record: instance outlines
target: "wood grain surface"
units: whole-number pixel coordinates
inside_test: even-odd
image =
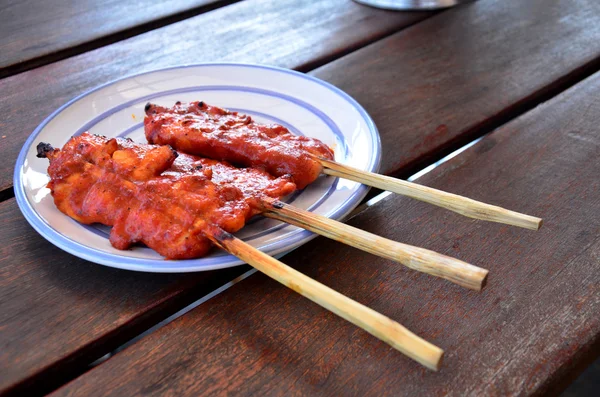
[[[585,354],[598,353],[600,329],[600,174],[599,151],[600,73],[489,135],[470,149],[423,177],[422,183],[544,217],[545,225],[538,233],[507,226],[471,220],[425,204],[392,195],[350,221],[351,225],[396,239],[450,254],[491,269],[488,286],[482,293],[469,292],[447,282],[410,271],[385,260],[318,238],[283,260],[337,290],[405,324],[410,329],[446,350],[443,370],[438,373],[428,371],[382,343],[262,275],[254,275],[149,336],[58,390],[53,396],[80,395],[195,395],[202,394],[281,395],[520,395],[557,393],[556,384]]]
[[[373,118],[380,132],[383,145],[382,169],[383,173],[409,175],[446,153],[461,146],[483,131],[491,129],[550,95],[565,89],[567,85],[600,68],[600,24],[594,22],[600,14],[600,2],[595,0],[561,1],[532,0],[526,1],[479,0],[447,11],[319,69],[312,74],[332,83],[359,100]]]
[[[600,11],[600,3],[595,0],[563,1],[511,1],[481,0],[439,14],[315,71],[314,75],[331,82],[354,96],[373,117],[381,133],[383,144],[382,170],[386,173],[412,172],[435,158],[541,100],[549,93],[555,93],[600,67],[600,25],[594,22]],[[0,104],[5,111],[0,118],[4,139],[0,139],[0,189],[7,189],[12,183],[11,174],[18,152],[29,134],[47,115],[73,97],[100,84],[137,72],[185,63],[212,61],[255,62],[306,70],[423,18],[423,14],[392,13],[363,6],[344,0],[323,1],[298,10],[298,1],[256,0],[239,3],[94,51],[0,81],[0,91],[9,93],[0,98]],[[224,26],[219,18],[231,21]]]
[[[323,0],[307,3],[301,0],[251,0],[238,3],[71,58],[0,80],[0,104],[5,110],[0,117],[0,128],[5,138],[0,138],[0,191],[12,185],[12,170],[20,149],[28,136],[48,115],[74,97],[94,87],[131,74],[176,65],[215,61],[226,61],[260,63],[306,70],[329,61],[432,15],[431,13],[396,13],[363,6],[348,0]]]
[[[178,0],[166,2],[151,0],[125,1],[119,0],[21,0],[9,2],[0,2],[0,78],[13,73],[62,57],[140,33],[162,24],[170,22],[177,16],[182,18],[231,2],[215,0]]]
[[[23,218],[13,198],[0,204],[0,239],[2,243],[0,264],[0,394],[16,387],[13,391],[23,393],[46,389],[65,381],[72,374],[84,370],[86,365],[190,303],[247,270],[246,266],[220,271],[189,274],[149,274],[113,269],[83,261],[56,248],[35,232]],[[36,374],[42,374],[33,381],[27,379]]]
[[[243,270],[208,273],[191,276],[142,274],[110,269],[79,260],[47,243],[30,227],[19,212],[15,200],[11,199],[0,204],[3,228],[0,234],[4,243],[0,257],[0,394],[10,388],[17,392],[47,390],[68,378],[101,355],[198,297],[228,281]],[[317,2],[313,6],[299,9],[300,1],[267,1],[259,0],[232,5],[105,48],[0,81],[1,101],[12,109],[0,117],[0,152],[2,156],[20,149],[13,139],[18,136],[26,137],[44,117],[71,97],[99,84],[137,71],[198,60],[232,59],[259,62],[264,61],[290,67],[306,67],[326,61],[417,21],[430,14],[403,13],[397,14],[365,7],[343,0]],[[30,87],[27,110],[18,98],[25,85]],[[10,175],[2,174],[3,188],[11,185]]]
[[[391,263],[320,240],[286,259],[304,272],[399,321],[452,352],[438,382],[423,386],[433,379],[365,335],[260,276],[232,291],[243,294],[243,302],[231,293],[219,297],[219,305],[204,306],[193,316],[183,316],[184,327],[164,334],[172,356],[144,375],[159,374],[140,391],[160,393],[169,381],[180,391],[209,385],[207,390],[281,391],[385,392],[386,383],[399,372],[407,374],[388,384],[393,387],[426,387],[428,391],[451,391],[475,376],[497,373],[499,391],[544,390],[547,380],[558,379],[594,341],[589,338],[598,328],[589,306],[597,303],[597,280],[588,274],[578,289],[569,285],[578,273],[597,263],[597,223],[585,224],[588,212],[599,209],[583,186],[569,186],[563,177],[569,166],[577,167],[595,146],[589,143],[571,162],[545,160],[543,149],[522,154],[540,176],[564,175],[552,198],[528,203],[538,192],[504,180],[517,166],[494,163],[482,146],[461,158],[477,164],[476,172],[456,160],[439,174],[457,167],[455,179],[442,183],[445,175],[425,179],[455,192],[544,217],[548,214],[523,205],[543,202],[543,211],[570,219],[573,225],[547,224],[540,234],[474,222],[421,204],[395,198],[365,213],[355,224],[382,235],[447,253],[510,277],[481,296],[437,280],[413,274]],[[352,94],[374,117],[384,140],[384,170],[389,173],[406,173],[583,77],[598,66],[600,28],[593,21],[600,7],[594,0],[542,2],[482,0],[438,15],[317,70],[314,75],[330,81]],[[76,95],[105,82],[134,73],[184,63],[215,61],[259,62],[307,71],[391,34],[432,14],[384,12],[343,0],[316,1],[311,7],[299,7],[300,1],[248,0],[0,81],[2,113],[0,125],[0,190],[10,189],[15,158],[28,135],[51,112]],[[20,215],[13,199],[1,204],[5,242],[0,259],[0,363],[6,364],[0,384],[49,387],[81,369],[83,365],[221,282],[214,278],[143,275],[109,269],[78,260],[53,247],[35,234]],[[149,346],[144,343],[118,360],[140,359],[140,364],[159,362],[164,353],[156,337],[152,337],[149,357],[134,356]],[[556,301],[559,275],[567,277],[561,292],[578,300],[581,307],[539,306],[540,299]],[[498,147],[505,147],[517,135],[524,147],[547,133],[539,130],[522,134],[504,129]],[[195,333],[185,327],[205,328],[206,339],[176,351],[172,332],[190,340]],[[484,338],[504,335],[504,327],[525,338],[502,343]],[[300,315],[292,322],[272,323],[289,309]],[[543,354],[549,361],[538,361],[525,368],[524,359]],[[71,390],[86,389],[91,376],[83,377]],[[546,142],[551,156],[558,154],[558,142]],[[137,390],[121,376],[119,390]],[[119,361],[109,360],[111,367],[101,366],[103,371],[118,371]],[[557,207],[560,199],[573,202],[572,210]],[[503,197],[500,185],[521,193]],[[425,226],[424,233],[414,234],[417,223]],[[576,170],[590,180],[591,169]],[[418,291],[405,301],[399,293]],[[580,131],[575,134],[592,141],[596,138]],[[520,254],[540,254],[527,262]],[[457,367],[464,369],[456,379],[451,378]],[[549,338],[533,338],[540,331]],[[482,320],[473,329],[471,319]],[[484,342],[478,353],[472,346]],[[567,262],[574,270],[559,268]],[[507,158],[514,148],[501,152]],[[221,347],[214,357],[206,354]],[[267,314],[255,310],[266,306]],[[493,186],[493,194],[482,188]]]

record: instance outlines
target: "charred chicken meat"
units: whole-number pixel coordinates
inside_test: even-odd
[[[273,177],[263,170],[251,168],[236,168],[227,163],[178,153],[169,146],[138,144],[126,139],[103,137],[85,133],[69,140],[62,149],[55,149],[45,142],[38,145],[38,157],[48,158],[50,162],[48,170],[51,180],[48,185],[58,209],[75,220],[85,224],[99,223],[111,226],[110,241],[116,249],[127,249],[139,241],[169,259],[197,258],[207,254],[212,245],[205,232],[212,224],[231,234],[242,228],[249,218],[261,212],[261,199],[266,198],[279,198],[297,189],[289,176]]]
[[[228,162],[237,166],[250,167],[264,170],[277,177],[290,176],[300,190],[315,180],[322,173],[322,167],[315,157],[333,160],[333,151],[326,145],[317,139],[295,135],[281,125],[266,125],[255,122],[250,116],[209,105],[201,101],[187,104],[177,102],[174,107],[168,108],[148,103],[145,108],[146,116],[144,121],[146,137],[149,143],[161,145],[170,145],[178,151]]]

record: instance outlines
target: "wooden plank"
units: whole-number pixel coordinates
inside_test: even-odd
[[[579,0],[575,2],[480,1],[447,11],[317,70],[314,75],[331,82],[360,100],[373,117],[380,130],[384,148],[382,170],[389,174],[412,171],[520,111],[536,104],[550,93],[559,91],[600,67],[600,27],[593,18],[600,13],[600,2],[593,0]],[[101,83],[135,72],[184,63],[221,60],[265,63],[305,70],[387,34],[418,19],[414,14],[388,13],[341,0],[318,3],[299,12],[290,3],[263,0],[236,4],[120,43],[0,81],[0,91],[10,93],[0,99],[6,115],[0,122],[6,137],[0,141],[0,190],[11,186],[10,173],[19,150],[29,133],[51,112],[77,94]],[[278,35],[256,27],[271,23]],[[220,17],[231,22],[223,28]],[[265,9],[264,13],[253,12],[258,7]],[[215,43],[228,43],[221,48]]]
[[[0,191],[12,186],[12,170],[19,151],[29,134],[53,111],[72,98],[101,84],[135,73],[181,64],[215,61],[228,61],[262,63],[304,70],[320,65],[432,15],[431,13],[396,13],[363,6],[347,0],[324,0],[312,2],[308,8],[302,0],[249,0],[216,10],[100,49],[0,80],[0,104],[5,110],[0,119],[1,135],[7,138],[0,138]]]
[[[81,261],[53,247],[34,232],[19,213],[15,200],[11,199],[0,204],[0,215],[4,245],[0,257],[0,394],[10,389],[14,392],[46,391],[60,384],[99,356],[109,351],[128,338],[238,274],[243,270],[207,273],[191,276],[139,274],[114,270]],[[343,0],[322,1],[310,7],[301,7],[302,1],[275,1],[257,0],[226,7],[102,49],[0,81],[1,102],[8,108],[0,120],[1,133],[0,151],[3,155],[15,150],[5,167],[12,167],[23,138],[50,112],[73,96],[106,81],[138,71],[187,62],[235,59],[258,62],[262,60],[288,67],[308,67],[344,53],[415,22],[431,14],[393,13],[365,7]],[[30,93],[27,107],[17,92],[25,89]],[[3,187],[10,187],[10,175],[2,174]]]
[[[192,16],[230,2],[215,0],[179,0],[166,2],[147,0],[132,2],[117,0],[83,1],[77,0],[21,0],[0,3],[1,22],[0,27],[0,78],[45,63],[94,48],[138,34],[156,27]]]
[[[350,221],[352,225],[398,240],[444,252],[490,269],[489,284],[482,294],[476,293],[335,243],[317,239],[284,258],[288,264],[396,320],[446,350],[445,365],[439,373],[426,370],[388,346],[260,274],[252,276],[127,349],[57,391],[54,396],[79,395],[198,394],[295,395],[525,395],[559,391],[553,387],[587,354],[600,353],[600,174],[598,126],[600,122],[600,73],[493,133],[473,147],[423,178],[422,183],[544,217],[544,227],[537,233],[503,225],[475,221],[438,208],[392,195]]]
[[[72,375],[84,370],[86,365],[183,307],[247,270],[246,266],[227,270],[190,274],[154,274],[125,271],[92,264],[65,253],[47,242],[31,228],[22,216],[13,198],[0,204],[0,237],[3,243],[0,258],[0,374],[0,394],[12,389],[14,393],[34,390],[41,391],[60,385]],[[42,374],[32,380],[27,378]],[[56,364],[56,370],[50,367]]]
[[[410,175],[440,156],[461,146],[475,137],[540,102],[600,68],[600,24],[594,22],[600,13],[600,2],[593,0],[561,1],[530,0],[513,1],[483,0],[449,10],[315,71],[314,75],[332,83],[359,100],[373,118],[379,129],[383,145],[383,173]]]
[[[6,107],[1,126],[7,138],[0,140],[0,168],[12,170],[16,153],[29,132],[51,111],[77,93],[111,79],[128,73],[192,61],[221,60],[239,60],[271,63],[305,70],[390,33],[403,23],[411,23],[419,18],[413,14],[386,13],[343,1],[318,3],[322,5],[297,11],[287,2],[264,3],[259,1],[238,4],[162,29],[164,45],[158,49],[153,32],[67,60],[0,81],[0,90],[9,94],[0,99]],[[579,9],[564,3],[549,5],[554,11],[545,29],[535,31],[541,36],[531,36],[541,49],[548,49],[547,42],[542,36],[546,34],[558,43],[563,43],[552,35],[563,28],[572,41],[568,47],[558,47],[566,53],[563,65],[570,67],[561,74],[556,69],[548,68],[559,82],[570,81],[580,75],[582,67],[595,60],[592,53],[597,43],[588,43],[588,34],[578,27],[594,9],[590,2],[582,2]],[[362,62],[352,55],[338,64],[340,73],[348,76],[344,90],[354,85],[378,85],[382,93],[379,113],[375,116],[378,125],[389,132],[398,121],[389,98],[403,99],[403,95],[392,95],[386,86],[397,82],[392,75],[378,81],[375,71],[383,72],[398,65],[392,62],[386,67],[375,55],[389,46],[395,52],[402,52],[408,41],[419,38],[399,35],[385,41],[384,49],[377,44],[359,52],[366,55]],[[524,23],[517,18],[523,13],[523,6],[513,4],[504,6],[480,1],[476,12],[466,19],[452,11],[453,18],[483,30],[496,20],[504,24],[500,30],[524,32],[518,28]],[[496,89],[506,96],[506,88],[494,84],[494,79],[507,75],[512,69],[500,66],[501,74],[483,73],[473,80],[483,86],[485,104],[498,100],[492,93]],[[438,46],[425,58],[414,58],[419,64],[413,68],[418,77],[427,77],[423,60],[436,60],[436,53],[447,58],[456,51],[457,43],[449,41],[445,53]],[[458,110],[463,132],[481,127],[482,123],[469,123],[466,114],[481,116],[477,111],[478,103]],[[556,85],[556,80],[545,80],[541,71],[517,82],[535,88]],[[431,153],[437,145],[442,145],[449,140],[426,139],[419,135],[419,142],[423,142],[422,153]],[[360,95],[354,94],[374,113],[377,107],[373,99],[373,91],[364,88],[366,103]],[[402,141],[406,131],[419,130],[423,121],[415,116],[403,126]],[[378,66],[361,80],[356,80],[363,69],[349,67],[371,62]],[[537,52],[533,68],[546,67],[543,52]],[[512,97],[502,98],[497,109],[506,109],[514,105]],[[75,271],[70,277],[77,283],[90,282],[84,275],[79,277]],[[226,16],[233,23],[224,27],[214,15]],[[38,291],[40,295],[56,290],[50,282]],[[497,53],[488,51],[477,55],[488,59],[497,57]],[[269,22],[277,34],[257,28]],[[318,72],[333,81],[331,69],[324,69]],[[494,43],[492,34],[478,36],[475,29],[473,40],[479,36]],[[567,18],[579,22],[572,27],[563,23]],[[380,53],[397,63],[398,58],[387,52]],[[466,87],[465,80],[461,86],[446,85],[456,91]],[[10,186],[10,175],[4,177],[4,187]],[[459,22],[442,20],[438,23],[454,25]],[[180,48],[175,43],[190,43],[190,47]],[[421,42],[421,46],[430,46],[433,40]],[[265,13],[255,12],[259,5],[265,9]],[[214,42],[228,44],[223,48],[215,46]],[[214,31],[218,31],[223,40],[217,40]],[[281,18],[272,18],[277,9]],[[453,91],[451,100],[460,95]],[[425,107],[427,101],[415,102]],[[392,143],[388,140],[383,144],[386,148]],[[405,144],[411,147],[415,144],[407,140]],[[520,41],[512,40],[513,44],[522,45]],[[439,79],[444,70],[438,69]],[[593,32],[594,25],[586,27]],[[19,263],[19,258],[14,256],[15,263]],[[431,110],[444,110],[437,107]]]

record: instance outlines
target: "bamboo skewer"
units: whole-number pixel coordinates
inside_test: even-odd
[[[448,209],[471,218],[495,222],[517,226],[537,231],[542,226],[542,219],[512,211],[454,194],[398,179],[357,169],[325,159],[315,157],[323,167],[323,173],[351,180],[406,196]]]
[[[446,279],[464,287],[479,291],[483,288],[489,271],[456,259],[425,249],[404,244],[387,239],[331,219],[326,217],[293,207],[278,200],[263,200],[264,210],[263,215],[275,219],[298,226],[324,236],[376,255],[399,262],[412,269]]]
[[[375,336],[426,367],[437,371],[440,367],[443,354],[443,350],[419,337],[398,323],[379,313],[349,298],[314,280],[264,253],[215,226],[209,226],[207,236],[214,243],[226,251],[236,256],[277,281]]]

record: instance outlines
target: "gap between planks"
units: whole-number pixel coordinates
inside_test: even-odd
[[[404,179],[424,170],[454,152],[474,141],[487,135],[503,125],[508,123],[565,91],[594,74],[600,71],[600,55],[592,60],[558,79],[551,85],[534,92],[524,99],[507,107],[498,114],[490,116],[485,122],[473,127],[465,133],[463,137],[449,144],[437,152],[428,156],[424,156],[415,162],[406,165],[402,171],[393,173],[388,176]],[[341,52],[297,67],[293,69],[305,74],[329,63],[340,59],[349,54],[369,46],[392,35],[410,28],[423,20],[421,20],[395,31],[376,37],[369,41],[347,49]],[[173,16],[157,21],[150,22],[147,24],[156,23],[162,21],[163,25],[153,27],[139,34],[171,24],[215,9],[224,7],[241,1],[240,0],[226,0],[206,6],[195,14],[170,22],[164,22]],[[97,45],[99,46],[67,55],[61,58],[51,59],[44,63],[38,64],[12,74],[18,73],[54,62],[116,42],[115,41]],[[13,186],[0,191],[0,203],[14,197]],[[364,203],[382,193],[380,189],[371,189],[365,198]],[[11,75],[2,75],[5,69],[0,69],[0,79]],[[432,16],[444,13],[444,11],[432,13]],[[122,39],[133,37],[138,34],[133,34],[127,37],[123,36]],[[176,15],[181,15],[193,11],[189,10]],[[94,41],[83,44],[82,46],[88,45]],[[124,34],[121,32],[114,35]],[[72,50],[76,47],[64,51]],[[145,25],[139,25],[138,28]]]
[[[455,142],[451,142],[446,148],[431,156],[426,156],[415,163],[406,165],[403,171],[394,173],[388,176],[414,181],[419,173],[425,172],[429,167],[433,167],[447,157],[471,144],[484,137],[503,125],[508,123],[586,79],[600,70],[600,55],[593,60],[569,73],[558,80],[552,86],[546,87],[532,94],[520,102],[508,107],[498,115],[492,115],[487,121],[480,125],[472,128],[473,133],[467,133],[465,137]],[[335,60],[340,59],[352,52],[357,51],[372,44],[377,41],[399,32],[396,31],[356,48],[350,48],[336,58],[312,63],[294,69],[301,72],[307,73]],[[0,203],[15,197],[13,186],[0,191]],[[379,195],[386,192],[372,187],[363,201],[365,203]],[[405,30],[409,28],[415,24],[404,27]]]
[[[488,120],[477,126],[471,128],[471,133],[467,132],[463,138],[454,142],[433,155],[421,159],[417,162],[409,165],[401,172],[391,175],[413,181],[422,176],[474,145],[484,137],[503,125],[519,117],[589,77],[600,70],[600,56],[561,77],[552,84],[533,93],[524,99],[506,108],[498,114],[490,116]],[[142,338],[170,323],[198,306],[223,292],[244,279],[255,273],[256,269],[251,269],[196,301],[163,320],[117,348],[88,364],[76,377],[81,375],[105,361],[113,355],[125,349]],[[331,59],[323,59],[299,67],[294,69],[305,73],[331,62],[370,45],[379,40],[399,32],[395,31],[388,34],[339,54],[333,55]],[[363,202],[345,219],[350,219],[370,207],[381,201],[391,193],[376,189],[372,189]],[[14,192],[12,187],[0,191],[0,202],[14,198]],[[77,53],[70,54],[58,59],[51,59],[42,64],[33,65],[30,69],[87,51],[95,48],[90,48]],[[233,0],[226,2],[220,2],[213,9],[235,3],[242,0]],[[174,21],[150,28],[154,29],[179,21]],[[205,7],[204,11],[199,11],[196,15],[212,10]],[[111,43],[99,44],[97,48]],[[8,77],[3,75],[0,70],[0,77]],[[49,393],[55,390],[45,390]],[[137,35],[133,34],[125,39]],[[179,19],[182,20],[194,15]],[[165,21],[172,16],[161,20]],[[411,25],[402,28],[408,29]]]
[[[223,285],[192,303],[136,336],[115,349],[90,363],[79,375],[80,377],[84,373],[103,363],[114,355],[126,349],[140,340],[145,337],[167,325],[204,303],[215,297],[257,272],[257,270],[253,268]],[[479,142],[483,138],[480,137],[458,149],[408,178],[409,181],[413,181],[432,171],[434,169],[450,160]],[[346,219],[350,219],[376,204],[388,196],[391,192],[383,192],[360,205],[353,211],[350,214]]]
[[[463,144],[457,149],[458,142],[440,152],[436,157],[430,157],[428,165],[423,165],[424,160],[416,164],[408,166],[408,170],[394,175],[412,182],[462,153],[476,144],[499,127],[517,118],[561,93],[600,70],[600,56],[583,66],[564,76],[555,83],[553,87],[547,87],[529,96],[529,98],[539,95],[534,101],[525,100],[510,107],[505,111],[506,115],[501,115],[494,120],[494,115],[490,118],[474,137],[468,142]],[[126,349],[143,338],[169,324],[197,307],[213,298],[257,272],[257,270],[253,268],[183,308],[116,348],[91,362],[73,378],[80,376],[106,361],[114,355]],[[352,211],[344,220],[348,220],[354,217],[383,200],[392,193],[372,188],[361,204]],[[13,187],[0,191],[0,202],[14,197]],[[55,389],[45,391],[49,394],[57,389],[60,385]],[[422,169],[416,169],[420,165]]]
[[[119,42],[187,19],[237,3],[243,0],[221,0],[213,3],[201,6],[153,21],[149,21],[133,27],[85,42],[75,46],[31,59],[21,63],[8,66],[0,69],[0,79],[24,72],[55,62]],[[386,38],[447,10],[431,11],[426,18],[418,20],[387,33],[382,34],[364,42],[347,48],[341,51],[296,67],[294,70],[305,73],[345,56],[353,52]]]
[[[80,44],[44,55],[33,58],[20,63],[14,64],[0,69],[0,79],[4,78],[71,57],[87,52],[152,31],[217,9],[222,8],[243,0],[220,0],[212,3],[203,5],[155,20],[145,22],[135,26],[100,37],[91,40]]]
[[[115,349],[89,364],[87,369],[89,370],[105,361],[115,354],[123,350],[132,345],[144,337],[163,327],[214,297],[225,291],[258,271],[254,268],[251,269],[197,300],[176,312],[147,330],[136,336]]]
[[[481,129],[479,134],[470,141],[456,149],[456,144],[453,150],[448,149],[444,151],[427,165],[422,165],[421,169],[415,171],[416,166],[409,166],[409,170],[413,170],[411,175],[405,179],[412,182],[423,176],[472,147],[503,124],[507,123],[536,107],[600,70],[600,56],[591,62],[562,78],[555,88],[544,89],[546,92],[539,96],[536,101],[528,103],[514,105],[516,111],[520,108],[520,112],[512,113],[512,117],[506,116],[495,121],[486,122],[487,128]],[[77,376],[80,376],[109,359],[114,355],[126,349],[143,338],[169,324],[197,307],[213,298],[257,272],[258,271],[253,268],[183,308],[111,351],[89,363]],[[354,217],[383,200],[392,193],[372,188],[369,193],[376,193],[367,195],[361,204],[352,211],[344,220],[348,220]],[[566,81],[573,73],[581,79]],[[7,190],[13,192],[12,188],[0,192],[0,201],[4,200],[3,195]],[[576,71],[585,68],[583,75],[575,73]],[[565,80],[564,84],[560,84],[561,80]],[[47,390],[48,394],[55,390]]]

